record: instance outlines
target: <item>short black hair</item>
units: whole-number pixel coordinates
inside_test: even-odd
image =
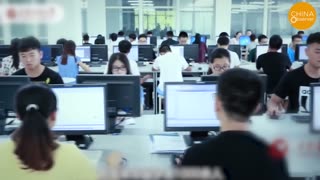
[[[224,36],[222,36],[218,38],[217,42],[220,46],[224,46],[229,45],[229,41],[230,41],[228,37]]]
[[[118,36],[124,36],[124,32],[123,31],[119,31],[118,34]]]
[[[109,37],[112,41],[116,41],[118,37],[119,36],[115,33],[111,33]]]
[[[83,41],[89,41],[89,36],[86,32],[83,36]]]
[[[297,33],[298,35],[303,34],[304,34],[304,31],[298,31]]]
[[[136,40],[136,36],[137,38],[136,34],[132,33],[130,35],[129,33],[129,38]]]
[[[173,31],[167,31],[166,36],[169,37],[173,37],[174,35]]]
[[[263,92],[262,91],[263,86],[261,80],[257,74],[249,70],[238,68],[234,68],[236,69],[231,69],[226,71],[220,75],[218,82],[217,94],[222,103],[222,106],[227,115],[233,119],[240,122],[245,122],[249,121],[249,117],[253,114],[256,108],[260,101]]]
[[[246,32],[250,32],[249,31],[252,33],[254,32],[250,29],[247,29]]]
[[[320,44],[320,32],[315,32],[317,33],[313,33],[308,36],[307,40],[306,44],[307,42],[307,46],[308,45],[315,43]]]
[[[164,53],[171,52],[171,49],[169,45],[162,45],[159,49],[159,53]]]
[[[291,38],[291,39],[293,42],[296,38],[301,39],[303,38],[299,35],[297,33],[295,36],[294,34]]]
[[[128,40],[123,40],[121,41],[120,41],[118,45],[119,49],[119,52],[124,53],[125,53],[125,54],[130,52],[132,45]]]
[[[266,35],[262,34],[258,36],[258,42],[261,42],[262,40],[263,39],[267,39],[268,37]]]
[[[251,41],[255,41],[256,39],[256,35],[254,34],[252,34],[249,36]]]
[[[281,35],[272,35],[269,41],[269,47],[272,49],[277,49],[277,50],[281,48],[283,41],[281,37],[279,36]]]
[[[229,34],[226,32],[221,32],[219,35],[219,37],[229,37]]]
[[[36,38],[32,36],[27,37],[23,38],[20,41],[20,43],[18,49],[19,52],[26,52],[32,50],[40,50],[40,45],[41,47],[40,41]]]
[[[185,38],[188,38],[188,34],[184,31],[181,31],[179,34],[179,38],[183,38],[181,37]]]
[[[56,43],[58,45],[64,45],[67,41],[67,39],[63,38],[59,39],[58,39]]]
[[[148,35],[153,34],[152,31],[147,31],[147,33]]]
[[[126,55],[122,53],[115,53],[111,55],[109,59],[108,66],[107,74],[113,74],[112,71],[112,67],[115,61],[119,60],[120,61],[125,65],[127,72],[127,74],[132,74],[129,61]]]
[[[229,60],[229,64],[231,62],[230,58],[230,54],[229,51],[223,48],[218,48],[216,49],[211,53],[209,61],[210,63],[214,63],[214,60],[217,58],[221,58],[225,57]]]
[[[138,39],[142,38],[146,38],[148,37],[144,34],[140,34],[138,37]]]
[[[94,44],[105,44],[105,37],[99,34],[96,39],[95,38]]]

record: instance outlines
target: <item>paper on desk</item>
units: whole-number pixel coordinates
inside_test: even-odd
[[[152,134],[150,135],[151,145],[151,153],[183,153],[187,148],[187,147],[182,136],[176,133],[172,134]]]

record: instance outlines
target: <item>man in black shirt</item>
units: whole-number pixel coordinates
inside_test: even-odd
[[[167,40],[163,41],[161,44],[161,46],[166,45],[170,46],[171,45],[177,45],[179,42],[172,39],[174,35],[172,31],[168,31],[166,34],[167,36]]]
[[[14,73],[13,75],[26,75],[30,77],[31,81],[36,81],[43,82],[47,84],[63,84],[63,81],[60,75],[54,71],[42,65],[41,64],[42,53],[40,50],[40,42],[34,37],[27,37],[21,39],[18,49],[19,53],[19,57],[21,61],[24,66],[24,68]]]
[[[215,137],[201,144],[196,145],[187,150],[181,162],[182,166],[208,166],[223,169],[228,180],[284,180],[288,179],[288,172],[281,152],[275,148],[269,147],[254,135],[248,131],[249,127],[249,117],[253,114],[259,103],[262,91],[262,83],[260,79],[255,73],[248,70],[238,68],[226,71],[219,77],[215,106],[216,113],[221,125],[221,133]]]
[[[319,82],[320,78],[320,32],[319,32],[308,35],[306,53],[309,59],[307,63],[303,66],[288,73],[281,79],[279,83],[275,89],[271,99],[268,104],[268,114],[271,116],[277,116],[284,110],[283,106],[284,99],[288,96],[289,103],[286,112],[289,113],[296,113],[300,111],[309,111],[307,100],[310,91],[309,84],[315,82]]]
[[[267,82],[267,93],[269,94],[273,93],[273,91],[275,87],[278,83],[282,76],[290,69],[291,65],[291,64],[290,60],[288,56],[282,53],[277,52],[282,46],[282,38],[278,35],[274,35],[270,38],[269,45],[269,51],[266,53],[259,56],[257,60],[256,65],[257,70],[259,70],[262,68],[264,73],[268,75]]]

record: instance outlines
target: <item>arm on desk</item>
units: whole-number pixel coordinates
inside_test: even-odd
[[[87,65],[80,61],[79,63],[78,61],[78,65],[86,72],[91,72],[91,71],[88,65]]]
[[[140,84],[142,84],[148,80],[148,79],[152,78],[152,75],[149,74],[144,76],[140,79]]]
[[[283,99],[278,96],[274,94],[272,94],[271,98],[268,103],[267,106],[268,106],[267,109],[267,114],[271,117],[278,117],[284,110],[284,103]]]

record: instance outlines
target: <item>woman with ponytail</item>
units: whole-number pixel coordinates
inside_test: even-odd
[[[57,179],[62,180],[79,179],[90,180],[96,179],[96,175],[94,169],[86,158],[76,146],[69,144],[63,144],[55,141],[51,129],[55,123],[57,114],[57,100],[55,95],[51,89],[42,85],[31,84],[23,87],[17,92],[15,99],[15,106],[17,117],[22,121],[20,128],[13,133],[11,140],[0,145],[0,179],[30,179],[34,180],[41,179]]]

